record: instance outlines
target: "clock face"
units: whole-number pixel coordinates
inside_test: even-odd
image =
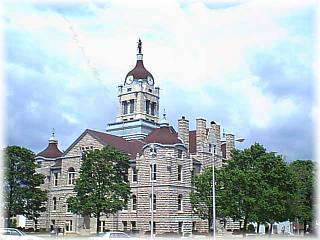
[[[126,84],[131,84],[132,83],[134,79],[132,75],[129,75],[126,79]]]
[[[147,79],[148,84],[150,85],[154,85],[154,81],[152,77],[148,76]]]

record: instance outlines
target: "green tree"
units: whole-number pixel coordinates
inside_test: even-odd
[[[269,222],[272,226],[274,222],[282,221],[288,219],[288,209],[294,187],[293,183],[290,179],[290,175],[285,162],[282,157],[272,152],[267,152],[262,145],[255,143],[250,148],[242,150],[233,150],[232,157],[226,166],[216,171],[216,181],[215,185],[216,193],[216,208],[217,216],[224,218],[229,217],[235,220],[240,220],[244,223],[242,228],[245,233],[248,223],[254,221],[260,223]],[[210,169],[200,174],[195,180],[195,186],[196,190],[191,197],[192,202],[195,206],[198,213],[203,218],[211,219],[209,214],[212,209],[212,200],[208,196],[212,195],[211,189],[212,183],[212,174]]]
[[[261,190],[261,179],[260,172],[256,169],[257,159],[266,153],[265,149],[259,144],[253,144],[250,148],[242,150],[234,150],[232,153],[232,159],[229,160],[227,166],[226,166],[220,170],[220,179],[218,179],[223,187],[221,190],[217,191],[217,196],[221,198],[219,206],[220,208],[224,209],[226,215],[235,220],[243,220],[243,230],[246,231],[248,222],[255,221],[258,217],[256,209],[258,204],[258,200]]]
[[[314,219],[313,198],[315,179],[315,165],[313,161],[309,160],[297,160],[289,163],[289,169],[291,176],[292,180],[295,184],[295,188],[292,202],[290,205],[290,212],[291,216],[290,217],[292,221],[298,220],[303,222],[304,226],[304,233],[306,233],[306,228],[307,224],[311,224],[313,219]]]
[[[9,222],[10,227],[12,224],[12,217],[19,215],[23,215],[30,219],[35,219],[40,216],[40,212],[45,211],[45,203],[47,200],[47,195],[45,191],[41,190],[39,186],[44,183],[44,175],[35,172],[35,168],[36,170],[35,154],[31,151],[25,148],[18,146],[9,146],[4,149],[4,154],[6,162],[5,167],[4,181],[5,199],[5,209]]]
[[[213,196],[212,187],[212,177],[213,179],[212,171],[212,167],[208,167],[201,173],[193,178],[193,183],[194,189],[190,194],[190,201],[195,212],[199,217],[205,220],[208,220],[208,231],[209,229],[209,232],[212,225],[213,207],[213,203],[212,194]]]
[[[256,169],[259,171],[260,187],[260,194],[258,195],[257,204],[255,211],[257,212],[257,221],[268,222],[271,226],[268,232],[271,234],[274,223],[284,221],[289,219],[289,211],[290,205],[292,201],[295,185],[291,178],[289,170],[287,165],[282,156],[278,155],[273,152],[269,152],[257,159]]]
[[[127,155],[122,153],[113,147],[107,146],[102,149],[89,151],[84,154],[82,158],[82,164],[80,170],[80,175],[75,184],[75,189],[76,195],[68,199],[68,204],[72,212],[80,214],[93,216],[97,218],[97,233],[99,232],[100,220],[100,216],[103,214],[107,215],[115,213],[126,206],[130,193],[130,188],[126,176],[129,166],[129,159]]]

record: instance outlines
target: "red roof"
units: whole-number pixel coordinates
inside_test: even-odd
[[[129,141],[121,137],[109,134],[88,129],[86,131],[90,134],[98,139],[104,145],[110,145],[118,149],[118,150],[128,154],[132,156],[133,157],[135,157],[137,153],[141,153],[142,148],[144,144],[142,141],[136,140],[131,140]]]
[[[221,145],[222,157],[225,158],[226,158],[226,143],[222,143]]]
[[[148,71],[147,72],[146,68],[145,68],[142,60],[137,60],[135,67],[126,75],[126,79],[129,75],[131,75],[135,78],[133,79],[147,79],[148,76],[152,77],[153,80],[153,78],[152,74]]]
[[[144,140],[147,143],[154,143],[167,144],[171,144],[182,143],[182,141],[178,138],[178,134],[172,127],[166,126],[162,126],[162,127],[154,129]]]
[[[191,154],[195,154],[196,152],[196,130],[191,130],[193,131],[189,131],[189,151]]]
[[[56,141],[54,142],[49,142],[49,144],[47,148],[41,152],[36,155],[39,156],[47,158],[55,158],[60,157],[64,154],[58,149],[58,142]]]

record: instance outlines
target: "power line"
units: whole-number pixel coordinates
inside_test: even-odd
[[[84,48],[81,43],[79,39],[79,37],[74,28],[72,24],[67,18],[64,14],[59,11],[58,12],[61,17],[62,15],[62,17],[68,25],[70,30],[72,33],[72,37],[77,46],[80,50],[85,60],[88,67],[91,71],[96,80],[101,81],[100,75],[98,71],[96,66],[90,61],[90,59],[86,53]]]

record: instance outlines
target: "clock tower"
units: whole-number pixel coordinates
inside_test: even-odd
[[[159,126],[159,87],[155,87],[154,77],[143,65],[142,43],[139,38],[138,45],[138,49],[136,65],[132,70],[127,73],[123,85],[118,85],[118,114],[115,123],[108,124],[107,131],[108,133],[124,137],[128,139],[141,139],[148,135],[151,130]]]

